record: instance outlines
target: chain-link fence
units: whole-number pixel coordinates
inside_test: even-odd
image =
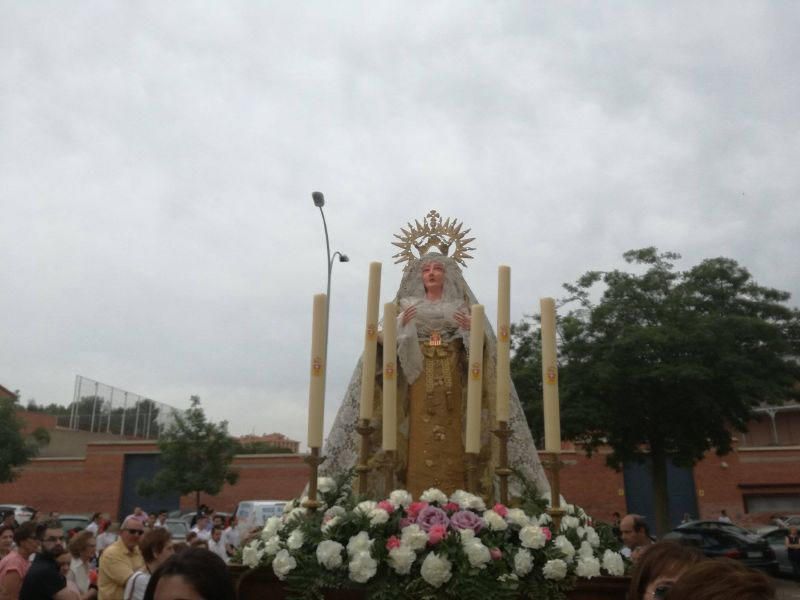
[[[154,439],[174,421],[175,408],[131,392],[127,391],[78,375],[76,377],[73,401],[67,409],[66,414],[59,415],[57,421],[58,426],[69,429],[112,434],[129,437],[148,439]]]

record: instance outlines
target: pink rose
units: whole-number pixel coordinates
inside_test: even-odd
[[[400,539],[393,535],[387,539],[386,545],[386,549],[390,551],[391,550],[400,547],[401,543]]]
[[[458,511],[459,509],[460,511],[460,507],[457,503],[451,502],[447,502],[443,507],[444,510],[449,513],[453,513]]]
[[[493,560],[500,560],[503,556],[502,552],[498,547],[494,547],[490,549],[490,555]]]
[[[495,504],[492,510],[496,513],[502,517],[506,517],[508,513],[508,510],[506,506],[500,503],[496,503],[498,504]]]
[[[424,502],[414,502],[410,504],[407,510],[408,516],[409,518],[416,519],[422,510],[428,507],[428,503]]]
[[[433,506],[427,506],[421,510],[416,521],[422,530],[429,532],[431,528],[437,525],[441,525],[446,528],[450,523],[450,520],[444,510]]]
[[[447,534],[447,530],[446,526],[441,524],[437,524],[432,526],[428,532],[428,544],[435,545],[442,541]]]
[[[378,502],[377,507],[382,509],[386,511],[386,512],[390,514],[394,511],[394,507],[392,503],[387,500],[382,500],[384,501]]]
[[[471,511],[463,510],[453,514],[450,518],[450,523],[452,528],[460,530],[470,529],[476,533],[479,533],[485,524],[482,518]]]
[[[541,529],[545,537],[548,541],[552,538],[552,534],[550,529],[547,527],[542,527]]]

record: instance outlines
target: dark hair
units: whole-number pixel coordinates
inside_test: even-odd
[[[140,542],[139,545],[143,557],[146,562],[152,562],[156,559],[156,555],[161,553],[166,545],[171,541],[171,535],[169,531],[163,528],[156,528],[145,533]]]
[[[646,547],[632,572],[628,595],[628,600],[641,600],[648,585],[660,576],[676,575],[684,569],[703,560],[703,556],[696,548],[669,541],[662,541]]]
[[[227,566],[220,557],[204,548],[189,548],[170,557],[152,575],[144,595],[144,600],[153,600],[156,588],[162,577],[173,576],[181,576],[189,583],[200,596],[207,600],[235,600],[236,596],[232,579]]]
[[[82,552],[86,549],[88,543],[94,536],[91,531],[83,530],[73,536],[68,545],[68,550],[73,557],[78,558]]]
[[[9,525],[10,526],[4,526],[0,525],[0,535],[1,535],[6,531],[12,531],[12,533],[14,532],[15,528]]]
[[[44,538],[46,530],[51,529],[63,529],[61,522],[56,519],[50,519],[38,524],[36,527],[36,537],[40,540]]]
[[[38,538],[37,533],[37,524],[33,522],[29,521],[19,526],[14,532],[14,543],[18,546],[27,539]]]
[[[734,560],[724,558],[704,561],[689,568],[681,577],[668,594],[668,600],[772,600],[776,598],[776,590],[769,577],[758,571],[748,568]]]
[[[635,514],[630,515],[633,519],[633,525],[634,531],[638,532],[644,530],[645,535],[649,537],[650,533],[646,518],[643,516]]]

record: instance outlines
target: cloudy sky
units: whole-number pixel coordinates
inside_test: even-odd
[[[478,239],[466,277],[491,316],[495,311],[497,265],[512,266],[512,320],[535,311],[540,296],[555,295],[585,270],[619,267],[624,250],[651,245],[683,254],[682,268],[712,256],[730,256],[749,268],[759,283],[800,294],[798,191],[800,187],[800,77],[800,5],[794,2],[250,2],[35,2],[0,0],[0,333],[0,384],[40,402],[70,403],[77,373],[182,408],[197,393],[212,420],[228,419],[233,433],[280,431],[305,442],[312,295],[326,288],[326,262],[322,220],[309,194],[324,191],[332,248],[348,253],[352,261],[334,266],[326,424],[330,424],[360,352],[369,261],[383,262],[382,302],[393,297],[401,275],[390,242],[401,226],[433,209],[464,222]]]

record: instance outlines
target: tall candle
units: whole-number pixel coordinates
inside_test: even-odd
[[[313,307],[311,357],[308,420],[308,447],[313,448],[321,448],[323,436],[325,377],[326,339],[326,294],[318,294],[314,296]]]
[[[379,306],[381,267],[381,262],[371,262],[369,269],[369,282],[367,298],[366,324],[364,342],[364,349],[362,357],[362,375],[361,382],[360,419],[371,419],[373,415],[374,389],[375,380],[377,333]]]
[[[547,452],[557,453],[561,451],[560,412],[558,390],[558,372],[556,342],[556,318],[555,303],[552,298],[540,298],[541,318],[543,400],[545,433],[545,448]]]
[[[475,304],[471,308],[471,325],[469,351],[467,405],[466,446],[466,453],[479,453],[480,449],[481,427],[481,406],[483,367],[484,309],[483,305]]]
[[[383,346],[383,402],[382,407],[383,415],[382,445],[384,450],[393,451],[397,449],[397,416],[396,412],[397,386],[397,306],[393,303],[386,303],[384,307]]]
[[[497,354],[496,377],[496,418],[498,422],[507,422],[509,418],[510,374],[510,267],[502,265],[498,270],[498,295],[497,318]]]

